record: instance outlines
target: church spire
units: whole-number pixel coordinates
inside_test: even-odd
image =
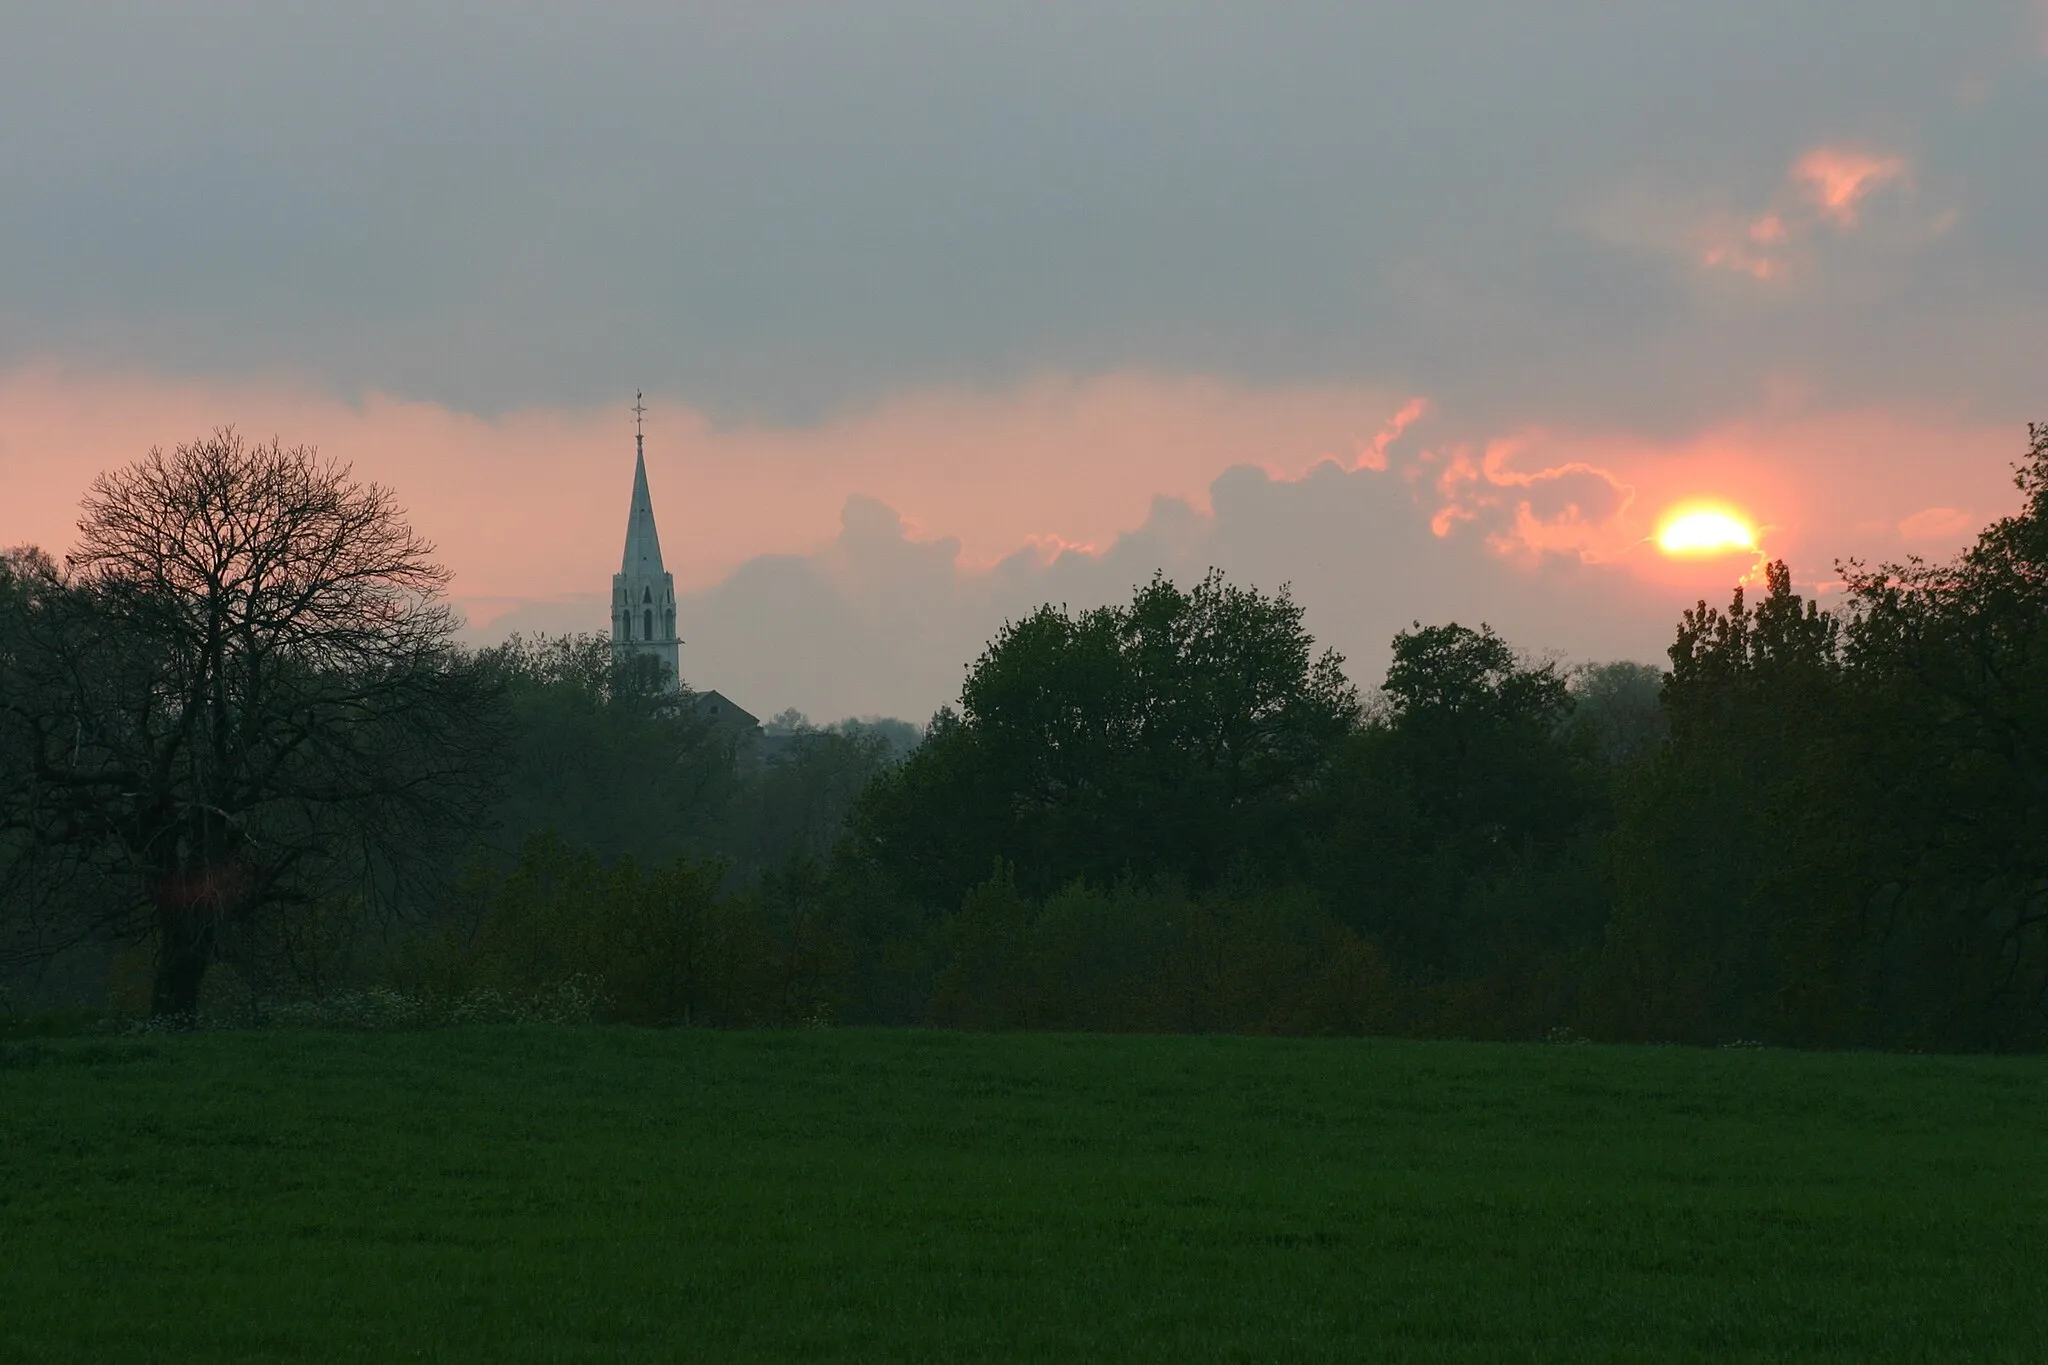
[[[680,675],[673,575],[665,570],[653,511],[644,458],[644,395],[636,393],[635,414],[636,462],[621,571],[614,578],[612,601],[612,640],[615,651],[654,658],[673,686]]]
[[[645,411],[643,395],[636,393],[636,464],[621,573],[628,575],[662,575],[664,568],[644,462],[644,436],[641,418]]]

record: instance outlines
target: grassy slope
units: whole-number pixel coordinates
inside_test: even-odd
[[[2048,1359],[2048,1178],[2041,1163],[2048,1062],[1676,1050],[881,1033],[732,1034],[526,1028],[403,1035],[270,1034],[17,1045],[0,1077],[0,1359],[1218,1359],[1778,1357]]]

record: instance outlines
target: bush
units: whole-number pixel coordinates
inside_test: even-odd
[[[1197,896],[1178,890],[1125,886],[1105,891],[1078,883],[1039,902],[1020,895],[1008,867],[1000,865],[941,927],[939,961],[929,1011],[931,1023],[965,1028],[1029,1028],[1099,1031],[1359,1034],[1387,1030],[1394,1017],[1394,982],[1376,946],[1330,916],[1306,893],[1289,891],[1226,891]]]
[[[457,911],[403,955],[396,974],[408,992],[426,998],[531,1000],[582,982],[597,1017],[624,1023],[733,1025],[807,1022],[830,1014],[822,983],[828,936],[821,921],[818,888],[801,863],[767,876],[746,896],[724,893],[725,868],[719,863],[682,859],[648,872],[628,857],[607,865],[590,849],[573,849],[552,834],[529,838],[516,865],[503,874],[473,870],[459,898]]]

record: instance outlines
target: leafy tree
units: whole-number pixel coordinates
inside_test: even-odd
[[[516,636],[484,654],[483,661],[503,683],[507,710],[508,778],[491,814],[491,845],[504,857],[516,856],[530,836],[548,830],[609,860],[629,853],[649,863],[716,851],[718,833],[739,784],[736,733],[704,714],[687,688],[672,687],[652,658],[619,654],[604,635]]]
[[[1596,791],[1587,763],[1563,729],[1573,704],[1559,665],[1526,663],[1490,626],[1420,626],[1396,636],[1379,707],[1371,723],[1353,737],[1327,787],[1317,877],[1343,919],[1388,942],[1415,977],[1435,979],[1498,969],[1504,955],[1522,956],[1589,933],[1602,908],[1584,889],[1579,867],[1565,855],[1594,809]]]
[[[404,872],[433,870],[439,840],[475,819],[491,787],[496,682],[452,648],[453,618],[439,599],[448,577],[404,520],[390,492],[304,447],[250,443],[228,429],[98,478],[87,497],[68,574],[36,559],[10,569],[0,699],[11,768],[0,798],[0,828],[21,847],[62,851],[129,888],[71,927],[72,938],[95,932],[148,935],[154,946],[153,1012],[188,1016],[224,937],[266,915],[291,915],[332,894],[387,895]]]
[[[1624,765],[1652,755],[1669,737],[1669,722],[1662,705],[1663,672],[1652,665],[1623,661],[1581,666],[1573,670],[1568,681],[1572,706],[1566,722],[1567,732],[1598,761],[1609,766]]]
[[[594,991],[606,1017],[639,1024],[731,1023],[754,1019],[765,957],[746,906],[720,893],[724,869],[716,863],[681,859],[646,870],[630,856],[607,862],[588,847],[573,847],[550,831],[531,836],[507,868],[472,868],[447,912],[404,958],[408,984],[418,991],[458,994],[483,988],[525,996],[575,980]]]
[[[1198,896],[1178,887],[1092,887],[1078,882],[1040,901],[1020,893],[1010,869],[999,863],[990,878],[970,890],[938,932],[941,964],[934,975],[929,1018],[944,1025],[982,1029],[1037,1028],[1164,1032],[1355,1033],[1387,1026],[1393,985],[1378,952],[1301,891],[1223,888]]]
[[[720,844],[742,870],[755,873],[781,866],[790,858],[815,859],[827,856],[842,835],[853,806],[867,786],[900,761],[890,735],[858,725],[818,729],[800,720],[797,726],[769,738],[777,746],[745,776],[725,815]]]
[[[1864,762],[1862,700],[1841,656],[1841,618],[1794,592],[1789,566],[1775,561],[1765,567],[1765,592],[1753,606],[1738,585],[1725,612],[1702,603],[1682,614],[1663,695],[1672,738],[1631,791],[1616,843],[1620,901],[1610,943],[1605,1027],[1625,1034],[1709,1042],[1740,1038],[1823,1038],[1844,1016],[1842,997],[1853,975],[1856,864],[1868,854],[1852,835],[1863,800],[1856,777]]]
[[[1974,545],[1948,563],[1844,567],[1852,610],[1844,641],[1882,747],[1868,769],[1864,790],[1884,793],[1872,858],[1863,867],[1871,919],[1885,939],[1873,995],[1886,1016],[1915,1016],[1922,1036],[1939,1043],[2009,1041],[2048,1033],[2048,784],[2048,425],[2029,426],[2029,452],[2015,470],[2022,508],[1985,528]]]
[[[36,763],[67,703],[65,671],[48,666],[53,641],[83,649],[91,626],[57,564],[35,547],[20,547],[0,554],[0,969],[41,971],[58,952],[82,939],[81,926],[91,922],[97,900],[125,895],[126,887],[109,887],[103,866],[84,841],[51,837],[52,831],[39,829],[33,794]]]
[[[911,759],[869,791],[856,815],[857,850],[927,905],[951,906],[1002,857],[1035,892],[1083,878],[1106,882],[1128,873],[1210,885],[1245,863],[1269,862],[1295,841],[1288,815],[1304,801],[1361,710],[1335,652],[1317,653],[1292,599],[1229,584],[1214,571],[1187,591],[1160,575],[1136,591],[1130,604],[1073,614],[1049,605],[1004,628],[970,669],[957,711],[941,711]]]
[[[1384,688],[1388,704],[1387,727],[1427,820],[1484,842],[1497,843],[1550,833],[1577,814],[1577,792],[1558,790],[1567,781],[1558,731],[1574,705],[1565,679],[1557,664],[1526,665],[1488,625],[1475,630],[1455,624],[1421,628],[1396,635]]]

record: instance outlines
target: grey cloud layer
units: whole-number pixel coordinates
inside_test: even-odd
[[[1001,392],[1032,376],[1124,372],[1208,376],[1241,386],[1328,384],[1429,397],[1444,440],[1540,429],[1672,438],[1768,409],[1932,411],[1983,426],[2036,418],[2048,375],[2048,56],[2035,0],[1632,0],[1426,0],[1381,4],[941,3],[546,6],[496,2],[401,6],[15,7],[0,27],[0,368],[38,360],[241,381],[278,373],[346,399],[372,388],[476,413],[614,403],[637,387],[718,415],[789,423],[951,384]],[[689,603],[687,671],[755,707],[914,713],[946,699],[994,624],[1042,601],[1106,602],[1162,566],[1185,579],[1213,563],[1266,588],[1292,579],[1316,629],[1376,679],[1388,637],[1410,619],[1490,619],[1520,641],[1585,657],[1656,657],[1673,605],[1624,573],[1559,558],[1509,571],[1472,523],[1432,536],[1430,512],[1390,476],[1324,469],[1295,484],[1238,469],[1215,485],[1213,520],[1168,500],[1104,554],[962,571],[949,543],[909,540],[889,508],[855,497],[839,539],[816,556],[756,558]],[[1769,280],[1705,264],[1717,244],[1805,201],[1792,167],[1820,147],[1857,149],[1903,166],[1848,219],[1807,216]],[[1530,490],[1540,513],[1574,502],[1597,519],[1614,489],[1580,476]],[[596,606],[526,607],[493,627],[595,628],[604,617]]]
[[[1561,3],[1197,6],[1144,4],[234,7],[120,13],[81,4],[10,16],[0,62],[0,364],[43,355],[208,375],[285,368],[349,394],[369,386],[482,410],[608,399],[638,384],[722,411],[798,416],[914,386],[1136,367],[1264,381],[1358,380],[1417,389],[1477,421],[1572,421],[1675,428],[1754,401],[1766,377],[1792,374],[1832,402],[1879,396],[2017,414],[2039,388],[2048,267],[2036,237],[2048,214],[2048,69],[2031,0]],[[1910,159],[1913,214],[1829,244],[1826,265],[1780,293],[1698,280],[1684,242],[1621,244],[1587,226],[1601,204],[1643,193],[1738,216],[1768,204],[1797,154],[1819,143],[1869,145]],[[1937,239],[1914,228],[1952,207],[1957,217]]]

